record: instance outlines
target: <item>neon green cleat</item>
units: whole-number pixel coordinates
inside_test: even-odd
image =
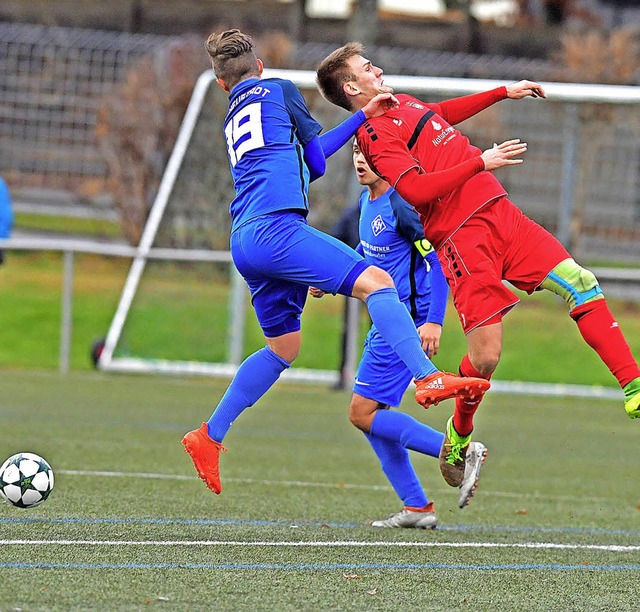
[[[453,416],[447,422],[445,433],[445,438],[439,454],[439,464],[442,476],[447,483],[453,487],[459,487],[462,483],[464,479],[467,450],[471,441],[472,434],[465,436],[460,436],[455,430],[453,426]]]
[[[630,418],[640,418],[640,391],[633,396],[629,399],[625,400],[624,406],[626,411]]]
[[[624,387],[625,399],[624,407],[630,418],[640,418],[640,378],[636,378]]]

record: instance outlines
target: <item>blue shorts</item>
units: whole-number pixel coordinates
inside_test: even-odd
[[[383,340],[374,325],[370,330],[365,340],[363,353],[358,368],[353,388],[353,392],[379,403],[393,407],[399,406],[406,391],[412,379],[412,375],[406,366],[385,340]]]
[[[302,215],[290,210],[265,215],[245,223],[231,234],[231,254],[236,267],[248,284],[259,323],[266,337],[277,337],[300,329],[300,317],[311,285],[329,293],[351,295],[355,281],[368,265],[360,255],[340,241],[310,226]]]

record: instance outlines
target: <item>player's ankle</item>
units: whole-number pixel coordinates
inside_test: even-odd
[[[625,399],[629,399],[633,397],[638,393],[640,393],[640,377],[637,377],[623,387],[623,390],[625,395]]]

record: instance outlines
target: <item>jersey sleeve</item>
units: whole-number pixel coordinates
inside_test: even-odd
[[[484,170],[484,160],[478,155],[446,170],[428,173],[422,173],[417,169],[409,168],[396,182],[396,189],[405,199],[411,201],[418,212],[422,212],[429,203],[445,196],[461,186],[465,182],[476,174]]]
[[[334,128],[323,134],[319,137],[322,148],[324,152],[325,158],[329,157],[342,147],[355,133],[360,126],[366,119],[364,112],[359,110]]]
[[[286,106],[296,130],[299,140],[303,147],[307,145],[313,138],[319,135],[322,130],[322,126],[311,116],[303,96],[300,91],[291,81],[285,80],[279,80],[278,82],[282,89]]]
[[[443,324],[448,296],[448,286],[437,255],[432,245],[424,236],[424,229],[415,209],[402,198],[395,190],[390,196],[390,204],[398,223],[397,231],[415,247],[425,260],[425,265],[429,265],[429,275],[431,287],[431,296],[427,321],[432,323]]]
[[[394,190],[389,197],[390,204],[397,221],[397,232],[412,244],[424,238],[424,229],[417,213],[415,209]]]
[[[431,286],[431,297],[427,319],[428,322],[435,323],[442,325],[444,321],[449,291],[447,282],[445,277],[439,260],[437,254],[431,245],[428,243],[431,248],[426,254],[425,259],[430,266],[430,270],[429,274]]]
[[[506,87],[502,86],[492,90],[455,98],[443,101],[437,104],[429,104],[428,106],[449,123],[455,125],[471,117],[499,101],[507,98],[507,94]]]
[[[303,148],[304,154],[304,160],[309,170],[310,176],[310,182],[312,182],[324,175],[326,168],[326,158],[322,146],[318,137],[314,136]]]

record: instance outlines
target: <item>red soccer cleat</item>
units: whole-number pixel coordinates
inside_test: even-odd
[[[207,424],[203,423],[199,429],[188,432],[182,439],[182,443],[185,447],[186,452],[190,454],[199,477],[205,482],[206,486],[216,494],[221,494],[221,485],[219,473],[219,456],[220,452],[227,452],[227,449],[220,443],[213,440],[209,437]]]
[[[427,409],[431,404],[436,405],[441,401],[455,397],[460,397],[466,399],[473,399],[477,398],[486,392],[490,387],[490,382],[482,378],[468,377],[460,377],[451,373],[438,371],[430,375],[423,379],[414,381],[416,386],[415,397],[416,401],[421,405]]]

